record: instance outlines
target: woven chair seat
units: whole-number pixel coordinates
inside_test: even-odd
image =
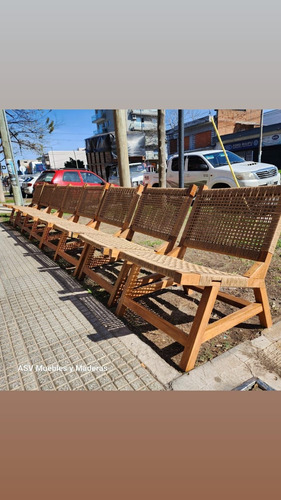
[[[117,258],[121,251],[131,251],[138,252],[141,248],[143,254],[148,253],[155,253],[149,248],[143,247],[136,243],[127,240],[101,231],[97,231],[89,227],[88,235],[83,229],[83,232],[79,233],[79,238],[83,241],[99,248],[102,247],[112,250],[112,254]]]
[[[18,211],[21,211],[22,213],[22,215],[29,215],[33,216],[38,215],[39,212],[40,214],[39,210],[33,207],[26,206],[14,206],[13,208]]]
[[[192,285],[209,286],[214,282],[220,282],[222,286],[228,287],[247,286],[248,278],[243,276],[233,274],[224,272],[200,265],[198,265],[170,256],[158,254],[149,249],[145,251],[139,247],[136,251],[130,250],[119,253],[121,258],[133,263],[144,269],[161,274],[171,278],[177,283],[183,285]]]
[[[77,222],[70,221],[66,219],[57,219],[54,225],[54,229],[65,232],[70,233],[80,234],[80,232],[86,233],[94,230],[92,227],[84,225],[84,224]]]

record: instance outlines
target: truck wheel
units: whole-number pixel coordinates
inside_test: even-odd
[[[151,186],[153,187],[159,187],[159,183],[156,183]]]
[[[212,189],[223,188],[230,188],[230,186],[226,184],[222,183],[217,183],[219,184],[215,184],[212,188]]]

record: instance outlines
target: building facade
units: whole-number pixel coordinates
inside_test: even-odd
[[[127,132],[143,132],[145,139],[145,144],[146,160],[153,160],[158,158],[158,147],[157,124],[157,109],[127,109]],[[95,135],[103,134],[113,132],[115,131],[113,110],[109,110],[95,109],[92,118],[92,123],[96,126]]]
[[[214,118],[220,135],[237,133],[241,131],[250,131],[254,129],[258,129],[260,125],[261,114],[261,110],[242,110],[230,109],[222,110],[216,110]],[[212,148],[216,146],[217,140],[216,134],[213,126],[209,119],[209,115],[195,120],[191,121],[184,124],[184,147],[185,151]],[[167,144],[168,154],[172,154],[178,152],[178,128],[177,126],[167,131]]]
[[[274,165],[281,169],[281,110],[276,109],[270,111],[264,112],[263,117],[262,144],[262,152],[261,161],[265,163],[269,163]],[[260,126],[253,129],[245,130],[223,135],[221,137],[225,147],[227,150],[232,151],[249,161],[258,161],[261,131]],[[215,148],[220,148],[219,142],[216,140]]]

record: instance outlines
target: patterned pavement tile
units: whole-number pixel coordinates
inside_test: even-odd
[[[150,371],[142,366],[141,362],[124,344],[114,332],[123,327],[123,323],[91,295],[87,293],[75,279],[57,266],[51,259],[17,231],[0,224],[1,259],[0,264],[0,390],[9,391],[19,390],[24,391],[66,391],[79,390],[88,391],[103,390],[107,391],[126,390],[167,390]]]

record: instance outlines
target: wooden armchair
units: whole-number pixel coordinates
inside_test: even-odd
[[[185,229],[181,245],[176,248],[172,257],[142,250],[121,252],[120,256],[130,265],[130,271],[117,308],[117,315],[122,316],[128,308],[184,346],[180,367],[187,372],[194,367],[201,344],[240,323],[258,314],[261,326],[270,327],[272,323],[265,282],[267,272],[281,229],[281,186],[265,186],[252,188],[217,189],[203,191],[196,199]],[[187,294],[194,290],[200,292],[202,296],[189,335],[185,334],[180,328],[165,320],[137,302],[137,298],[170,284],[181,286]],[[214,252],[252,261],[247,271],[242,275],[225,272],[182,260],[188,248],[199,249],[205,252]],[[216,300],[220,300],[238,308],[238,310],[218,320],[209,322]],[[238,289],[253,288],[255,300],[252,302],[222,289],[231,288]],[[151,284],[143,282],[138,276],[141,268],[151,271],[161,279]]]
[[[132,241],[136,232],[160,239],[156,252],[160,254],[167,254],[174,248],[197,189],[195,185],[185,189],[150,188],[146,186],[141,196],[130,225],[114,236],[94,231],[87,234],[80,232],[79,237],[85,244],[84,248],[74,274],[80,279],[86,275],[110,293],[109,305],[113,304],[119,296],[130,267],[126,262],[114,283],[104,278],[99,268],[101,262],[94,257],[96,249],[109,256],[107,262],[116,262],[119,258],[122,251],[131,250],[151,253],[149,249]],[[155,280],[155,276],[145,277],[151,282]]]

